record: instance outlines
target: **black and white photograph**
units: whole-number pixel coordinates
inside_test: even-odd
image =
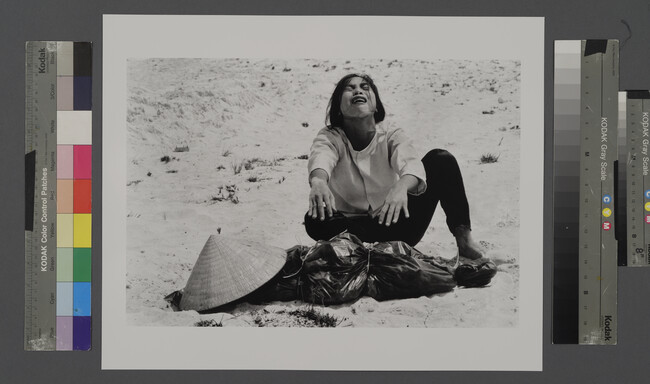
[[[543,149],[541,122],[541,88],[542,63],[531,64],[531,57],[542,54],[542,46],[516,51],[528,43],[522,36],[506,41],[493,40],[493,55],[470,36],[444,37],[437,33],[452,21],[447,18],[418,18],[408,29],[409,18],[274,17],[176,17],[175,21],[193,25],[170,40],[154,34],[127,37],[128,24],[144,23],[159,32],[170,17],[106,17],[104,121],[104,293],[105,359],[107,367],[157,367],[156,358],[132,359],[120,354],[119,340],[138,334],[150,341],[145,349],[183,337],[183,346],[207,338],[220,346],[197,346],[195,354],[209,350],[229,357],[213,363],[203,357],[186,364],[176,359],[174,368],[299,368],[268,356],[276,340],[301,338],[301,346],[317,342],[324,346],[319,355],[328,356],[327,343],[350,342],[352,351],[367,352],[396,338],[402,345],[425,338],[447,344],[485,345],[486,341],[471,335],[489,333],[488,340],[527,336],[504,347],[514,359],[498,362],[472,361],[466,369],[533,368],[541,357],[541,290],[541,216],[541,160],[533,157]],[[404,361],[373,359],[354,367],[336,357],[309,365],[305,369],[454,369],[459,365],[420,356],[407,362],[421,345],[412,345]],[[505,20],[454,19],[457,23],[476,26],[476,33],[508,37],[497,25]],[[529,33],[532,45],[544,36],[535,19],[510,19]],[[243,36],[222,36],[228,25],[249,26]],[[254,344],[259,361],[236,361]],[[303,46],[287,40],[284,33],[302,34]],[[315,29],[331,26],[332,34],[320,37]],[[520,345],[535,351],[521,357]],[[194,42],[183,47],[182,37]]]
[[[231,59],[145,59],[128,61],[127,313],[133,325],[156,325],[388,327],[513,327],[518,323],[520,99],[520,62],[505,60],[313,60]],[[275,263],[269,254],[297,247],[290,255]],[[373,256],[384,259],[388,241],[395,259],[376,263]]]

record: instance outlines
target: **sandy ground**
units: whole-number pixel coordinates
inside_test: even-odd
[[[464,178],[472,216],[473,234],[499,269],[490,286],[482,288],[457,288],[449,293],[419,298],[379,302],[367,297],[346,305],[315,308],[338,319],[338,326],[363,327],[508,327],[518,326],[519,288],[519,183],[520,131],[519,127],[520,65],[512,61],[419,61],[375,60],[367,61],[204,59],[155,59],[129,61],[127,224],[127,317],[130,324],[147,326],[162,325],[191,326],[201,320],[214,320],[224,326],[305,326],[288,312],[306,307],[305,303],[295,302],[260,305],[241,304],[222,313],[201,315],[193,311],[173,312],[163,296],[183,287],[208,236],[217,232],[251,238],[286,249],[296,244],[313,245],[301,222],[308,205],[307,155],[316,132],[324,126],[326,106],[336,81],[349,72],[366,72],[374,78],[387,111],[386,122],[405,128],[421,155],[434,148],[445,148],[457,156]],[[425,254],[450,258],[456,255],[455,240],[446,228],[444,212],[439,207],[428,231],[417,248]],[[479,159],[487,154],[498,156],[498,162],[483,164]]]

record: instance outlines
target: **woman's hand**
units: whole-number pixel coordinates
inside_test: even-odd
[[[326,172],[320,169],[315,169],[310,176],[311,191],[309,197],[309,207],[308,214],[314,219],[318,217],[321,221],[325,219],[325,213],[328,217],[332,217],[334,212],[336,211],[335,199],[328,185]]]
[[[372,217],[378,217],[378,223],[381,224],[385,223],[386,226],[397,223],[401,212],[403,212],[405,218],[409,218],[408,203],[408,191],[413,189],[418,185],[419,181],[414,175],[404,175],[389,191],[382,207],[373,212]]]

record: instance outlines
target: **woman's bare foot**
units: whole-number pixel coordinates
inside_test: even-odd
[[[458,226],[454,232],[460,256],[473,260],[479,259],[483,257],[483,253],[481,251],[479,246],[472,238],[471,234],[471,230],[466,226]]]

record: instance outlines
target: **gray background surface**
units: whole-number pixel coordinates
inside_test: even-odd
[[[445,382],[518,383],[577,383],[646,382],[650,374],[647,356],[650,351],[650,336],[646,324],[650,322],[650,269],[619,268],[619,341],[616,347],[597,347],[551,344],[552,234],[552,202],[553,40],[560,39],[616,38],[621,41],[620,62],[620,89],[650,89],[650,1],[635,0],[613,1],[588,1],[570,0],[547,2],[538,0],[458,1],[343,1],[339,0],[225,1],[207,0],[182,2],[170,0],[112,1],[90,0],[46,1],[24,0],[0,0],[0,97],[3,107],[0,116],[0,213],[0,236],[2,240],[0,255],[0,291],[3,312],[0,316],[0,383],[139,382],[144,383],[213,382],[241,383],[258,382],[274,383],[291,382],[329,383],[333,382],[374,383],[411,382],[416,383]],[[101,132],[102,14],[231,14],[320,15],[537,16],[545,16],[545,137],[544,282],[544,372],[328,372],[270,371],[101,371],[101,157]],[[23,230],[24,226],[24,45],[26,40],[70,40],[94,42],[93,111],[94,132],[93,175],[93,350],[89,352],[23,352],[24,260]],[[498,346],[484,353],[498,353]],[[169,350],[170,355],[184,352]]]

